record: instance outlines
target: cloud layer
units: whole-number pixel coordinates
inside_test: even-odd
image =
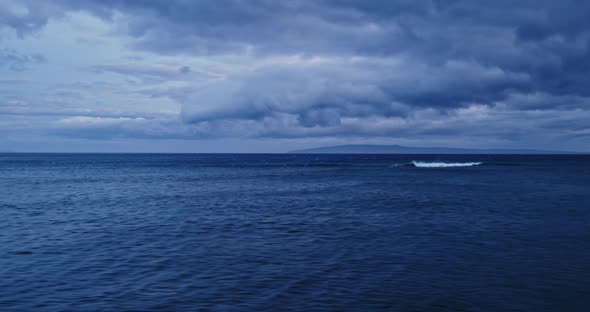
[[[590,4],[583,1],[426,1],[357,1],[335,0],[299,1],[190,1],[58,0],[49,2],[0,0],[0,28],[14,33],[13,42],[25,40],[52,27],[52,23],[67,25],[84,22],[99,30],[76,35],[78,43],[107,42],[110,58],[98,57],[77,66],[81,79],[73,73],[67,89],[33,98],[19,91],[5,92],[6,100],[0,106],[3,111],[46,111],[52,104],[62,117],[47,123],[48,134],[98,139],[112,138],[197,139],[225,137],[295,139],[317,138],[352,139],[383,138],[410,138],[426,144],[461,137],[466,145],[482,140],[494,145],[588,149],[590,124]],[[38,53],[24,52],[12,47],[0,51],[0,65],[7,70],[24,71],[51,59]],[[98,91],[72,84],[81,80],[105,86]]]

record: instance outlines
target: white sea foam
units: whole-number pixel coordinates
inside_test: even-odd
[[[483,163],[481,162],[474,162],[456,163],[434,162],[421,162],[413,161],[412,163],[415,167],[428,168],[437,168],[458,167],[467,167],[480,165]]]

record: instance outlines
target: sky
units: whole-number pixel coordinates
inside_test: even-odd
[[[495,0],[403,0],[379,1],[325,0],[208,0],[132,0],[0,0],[0,151],[41,152],[283,152],[296,149],[343,144],[396,144],[412,146],[487,148],[526,148],[590,152],[590,1],[578,0]]]

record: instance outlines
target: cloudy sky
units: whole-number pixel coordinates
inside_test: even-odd
[[[137,0],[0,0],[0,151],[209,152],[281,152],[293,149],[339,144],[364,143],[487,148],[527,148],[590,151],[590,1],[544,0],[519,1],[431,0],[368,1],[336,0],[242,0],[175,0],[159,1]]]

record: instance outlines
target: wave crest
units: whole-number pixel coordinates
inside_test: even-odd
[[[434,162],[422,162],[412,161],[412,165],[416,167],[425,168],[438,168],[459,167],[468,167],[480,165],[483,163],[481,162],[472,162],[456,163]]]

